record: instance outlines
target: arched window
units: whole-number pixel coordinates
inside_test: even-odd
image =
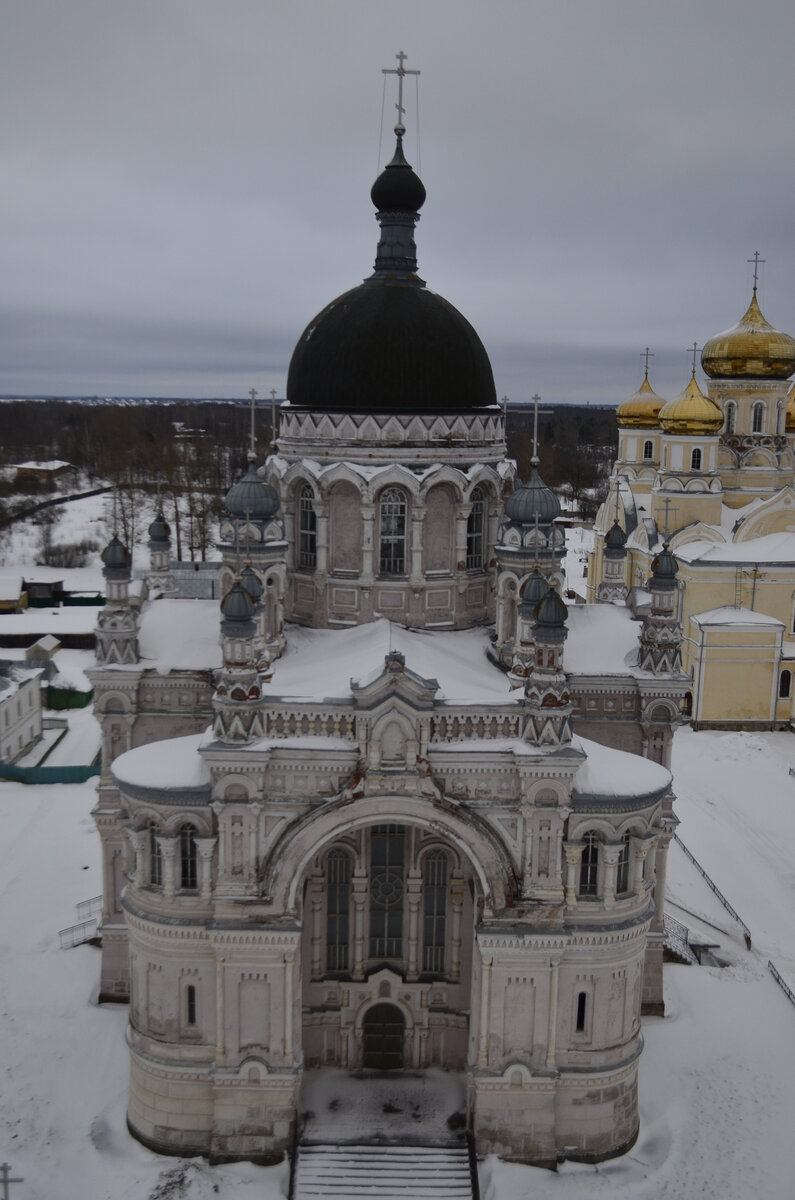
[[[299,497],[299,567],[310,569],[315,569],[317,558],[317,519],[313,504],[314,496],[312,489],[309,485],[303,485]]]
[[[630,879],[630,833],[626,832],[622,838],[621,848],[617,862],[616,887],[616,894],[622,894],[628,892]]]
[[[725,433],[728,435],[734,435],[736,427],[736,404],[732,401],[728,401],[725,406]]]
[[[343,972],[348,970],[350,890],[350,857],[343,849],[332,849],[328,855],[326,867],[327,917],[327,968],[329,972]]]
[[[644,442],[643,453],[643,460],[653,460],[653,444],[652,440],[647,440]]]
[[[193,891],[197,890],[198,884],[196,837],[196,828],[189,823],[180,828],[180,886],[182,890]]]
[[[405,832],[402,826],[389,824],[374,827],[371,836],[370,923],[370,957],[375,959],[402,958],[404,867]]]
[[[403,575],[406,571],[406,539],[407,505],[405,493],[398,488],[390,487],[381,494],[380,503],[380,561],[379,570],[382,575]]]
[[[476,487],[471,494],[472,509],[467,520],[467,549],[466,564],[468,570],[479,570],[483,568],[484,548],[485,516],[485,505],[483,492],[480,487]]]
[[[447,856],[441,851],[433,851],[426,856],[423,867],[424,901],[423,958],[423,970],[428,973],[443,974],[445,967],[446,919],[448,868]]]
[[[753,405],[752,414],[752,432],[757,433],[761,433],[763,428],[764,412],[765,407],[762,402],[758,402]]]
[[[691,453],[691,470],[696,471],[701,469],[702,461],[702,452],[700,448],[694,448]]]
[[[159,832],[156,822],[152,821],[149,825],[149,851],[150,881],[151,885],[159,887],[162,886],[162,853],[159,845],[157,841],[157,836]]]
[[[585,837],[580,866],[579,893],[580,897],[595,897],[598,893],[599,851],[599,842],[597,836],[593,833],[588,833]]]
[[[779,688],[779,698],[789,698],[791,694],[791,683],[792,677],[790,669],[785,669],[780,673]]]

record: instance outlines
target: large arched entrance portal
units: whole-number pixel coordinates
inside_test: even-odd
[[[475,915],[479,885],[470,861],[437,830],[414,824],[392,822],[358,827],[328,841],[312,860],[304,884],[302,963],[303,1050],[306,1067],[337,1066],[353,1070],[362,1068],[415,1070],[436,1066],[462,1071],[467,1059]]]
[[[404,1065],[404,1038],[406,1023],[402,1011],[393,1004],[387,1003],[378,1003],[371,1007],[364,1016],[362,1025],[363,1039],[363,1067],[367,1069],[386,1070],[401,1069]]]

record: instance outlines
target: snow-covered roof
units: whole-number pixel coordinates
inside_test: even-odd
[[[23,583],[23,577],[18,574],[0,574],[0,602],[17,601],[22,593]]]
[[[148,605],[142,612],[139,633],[141,665],[155,668],[164,673],[173,670],[206,670],[222,663],[219,644],[220,628],[220,608],[217,600],[177,599],[161,598]]]
[[[635,754],[606,747],[590,740],[574,735],[571,744],[585,753],[587,757],[575,775],[572,791],[573,796],[609,800],[632,799],[663,792],[671,785],[672,773],[657,763]]]
[[[674,551],[677,559],[683,562],[718,563],[751,562],[758,564],[786,563],[795,565],[795,532],[782,531],[739,542],[715,543],[700,539],[682,544],[677,544]]]
[[[126,752],[114,760],[112,767],[113,776],[120,784],[147,789],[189,791],[208,788],[210,784],[210,773],[203,759],[198,752],[201,745],[207,743],[209,730],[184,737],[153,742]]]
[[[691,616],[691,621],[698,626],[766,626],[784,628],[784,623],[772,616],[741,607],[723,606]]]
[[[625,673],[626,662],[637,656],[640,626],[633,618],[630,610],[623,605],[607,604],[569,606],[567,624],[569,632],[564,648],[564,668],[568,673],[593,675]]]
[[[73,634],[92,633],[97,623],[98,606],[72,606],[41,608],[30,608],[20,613],[8,613],[1,616],[3,634],[37,634],[52,633],[59,637],[63,634]]]

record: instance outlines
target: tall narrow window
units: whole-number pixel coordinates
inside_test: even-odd
[[[587,992],[581,991],[578,995],[577,1003],[576,1024],[576,1032],[584,1032],[585,1028],[587,997]]]
[[[441,851],[435,851],[426,856],[423,869],[424,903],[423,971],[443,975],[445,967],[446,918],[447,897],[448,865],[447,856]]]
[[[621,847],[617,863],[616,888],[616,893],[621,894],[626,893],[629,889],[630,869],[630,834],[627,830],[622,840]]]
[[[312,488],[308,485],[304,485],[301,490],[299,498],[299,567],[314,569],[317,561],[317,519],[313,504],[314,498]]]
[[[728,435],[734,435],[736,427],[736,404],[732,401],[727,401],[725,408],[725,433]]]
[[[595,897],[598,893],[599,844],[596,835],[592,833],[588,833],[585,838],[580,867],[579,893],[580,897]]]
[[[467,551],[466,564],[468,570],[482,570],[484,555],[485,512],[484,494],[480,487],[476,487],[471,494],[472,509],[467,520]]]
[[[150,873],[150,883],[154,886],[162,886],[162,853],[157,839],[158,829],[156,822],[152,821],[149,825],[149,851]]]
[[[644,441],[643,456],[644,460],[653,460],[653,442],[649,440]]]
[[[342,972],[348,969],[350,891],[350,857],[344,850],[332,849],[327,857],[326,876],[327,906],[327,970],[331,972]]]
[[[181,874],[180,885],[182,890],[196,890],[198,886],[196,835],[196,828],[190,824],[185,824],[180,831],[180,858]]]
[[[691,470],[696,471],[701,470],[702,460],[702,452],[700,448],[694,448],[691,453]]]
[[[761,433],[763,428],[764,412],[764,403],[758,402],[753,405],[752,414],[752,432],[757,433]]]
[[[186,990],[186,1023],[191,1026],[196,1025],[196,989],[194,985],[189,985]]]
[[[781,672],[779,684],[779,698],[789,698],[791,694],[791,671],[786,669]]]
[[[370,958],[402,958],[402,948],[405,834],[403,827],[391,824],[374,827],[371,836],[370,923]]]
[[[379,570],[382,575],[403,575],[406,571],[406,539],[407,505],[405,494],[399,488],[387,488],[380,496],[380,563]]]

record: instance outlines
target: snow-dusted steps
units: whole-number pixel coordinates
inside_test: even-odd
[[[292,1200],[316,1200],[339,1197],[348,1200],[370,1197],[380,1200],[472,1200],[475,1195],[468,1147],[464,1142],[450,1146],[315,1144],[300,1143],[297,1148],[293,1180]]]

